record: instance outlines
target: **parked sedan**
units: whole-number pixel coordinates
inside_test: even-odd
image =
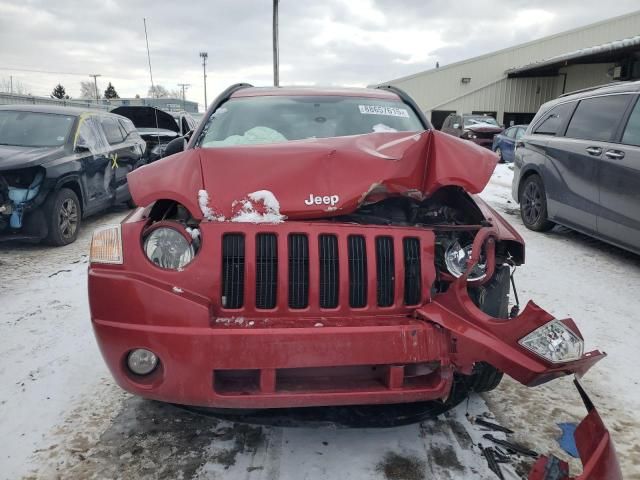
[[[459,115],[457,114],[451,114],[445,119],[441,131],[459,138],[465,139],[484,147],[491,148],[494,136],[502,132],[503,128],[493,117],[488,115],[468,114]]]
[[[131,200],[126,180],[126,174],[144,163],[145,144],[128,119],[108,113],[59,106],[11,105],[0,107],[0,239],[44,240],[53,245],[66,245],[76,239],[82,218],[103,210],[114,204]]]
[[[514,162],[513,197],[519,202],[523,223],[532,230],[541,231],[549,230],[557,223],[595,237],[640,254],[640,81],[608,86],[561,97],[542,106],[524,136],[519,140]]]
[[[508,163],[513,162],[516,141],[520,139],[523,135],[528,125],[515,125],[496,135],[493,141],[492,149],[498,156],[501,163],[504,162]]]

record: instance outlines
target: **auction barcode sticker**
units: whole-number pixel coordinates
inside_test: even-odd
[[[359,105],[359,110],[361,114],[367,114],[380,115],[400,117],[409,118],[409,115],[407,109],[394,107],[374,105]]]

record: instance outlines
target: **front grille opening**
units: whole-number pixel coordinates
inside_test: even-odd
[[[421,275],[420,252],[420,243],[418,238],[410,238],[403,238],[404,266],[404,301],[405,305],[415,305],[420,303],[421,297]]]
[[[391,306],[394,302],[395,282],[395,273],[393,243],[392,237],[376,237],[376,264],[377,286],[377,302],[378,306],[385,307]]]
[[[302,309],[308,307],[309,273],[309,248],[307,235],[302,234],[290,234],[288,238],[289,292],[289,307],[293,309]]]
[[[254,394],[259,393],[260,385],[260,370],[254,369],[249,369],[245,370],[215,370],[213,375],[214,379],[214,389],[217,393],[224,394]]]
[[[367,305],[367,263],[365,239],[361,236],[351,235],[348,239],[349,280],[349,302],[351,307],[356,308],[361,308]]]
[[[221,303],[224,308],[233,309],[242,308],[244,301],[244,277],[245,255],[245,247],[244,236],[240,234],[224,234],[222,252],[223,257],[222,266],[222,292]]]
[[[320,308],[335,308],[338,306],[339,284],[339,267],[338,246],[337,237],[333,235],[324,234],[319,236],[319,251],[320,273]]]
[[[272,309],[276,307],[277,293],[277,275],[278,271],[277,242],[276,235],[271,233],[261,233],[256,236],[256,308],[261,309]]]

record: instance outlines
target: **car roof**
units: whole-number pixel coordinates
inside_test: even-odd
[[[619,93],[633,93],[640,92],[640,81],[629,81],[627,82],[617,82],[609,84],[603,86],[599,86],[568,93],[545,103],[540,107],[539,112],[546,111],[560,104],[575,101],[594,96]]]
[[[239,89],[232,94],[231,98],[266,96],[331,96],[362,97],[384,99],[397,101],[399,97],[396,93],[384,89],[340,87],[300,86],[288,86],[286,87],[250,87]]]
[[[16,105],[11,104],[7,105],[0,105],[0,110],[18,111],[22,111],[38,113],[43,113],[60,114],[74,116],[79,116],[87,113],[108,115],[112,115],[108,112],[103,110],[84,108],[53,105],[36,105],[22,104]],[[114,116],[120,116],[118,115],[113,115]]]

